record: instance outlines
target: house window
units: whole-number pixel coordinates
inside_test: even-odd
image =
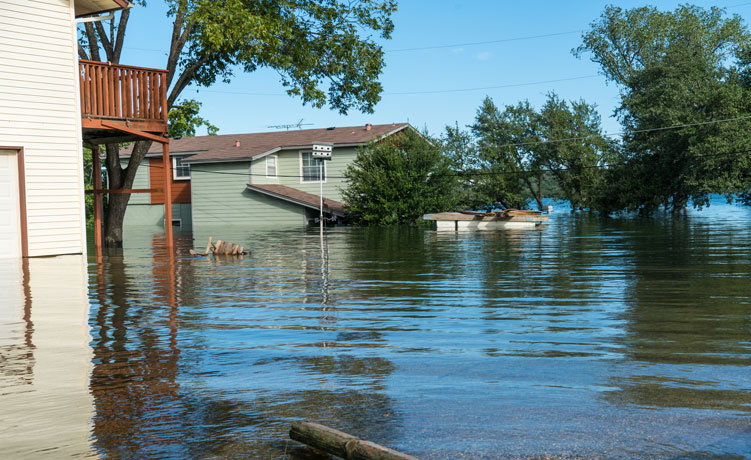
[[[320,182],[322,179],[325,183],[326,177],[326,166],[324,160],[318,159],[312,157],[312,152],[301,152],[301,177],[301,182]],[[321,164],[323,162],[323,176],[321,179]]]
[[[173,179],[178,180],[187,180],[191,178],[190,169],[190,164],[184,163],[181,161],[187,157],[173,157]]]
[[[271,178],[276,178],[277,174],[277,156],[267,156],[266,159],[266,177]]]

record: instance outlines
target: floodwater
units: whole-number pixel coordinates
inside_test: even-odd
[[[581,458],[737,459],[751,457],[751,208],[717,205],[680,219],[601,219],[557,213],[541,229],[515,232],[453,233],[411,228],[329,228],[322,251],[318,231],[258,229],[213,229],[214,235],[251,248],[251,256],[221,259],[190,257],[187,249],[204,247],[209,232],[181,235],[175,257],[167,257],[161,235],[148,229],[130,233],[124,250],[110,253],[101,260],[71,256],[0,264],[0,458],[224,459],[294,459],[294,445],[286,435],[292,420],[312,420],[426,459]]]

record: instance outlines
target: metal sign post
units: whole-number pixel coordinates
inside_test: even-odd
[[[322,143],[320,144],[314,144],[312,148],[312,158],[319,159],[319,166],[320,170],[319,174],[320,192],[319,198],[320,200],[320,214],[319,218],[321,238],[323,237],[323,191],[324,169],[324,161],[332,159],[332,154],[333,144]]]

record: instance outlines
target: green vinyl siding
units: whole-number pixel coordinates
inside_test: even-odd
[[[149,183],[149,166],[148,159],[144,159],[137,169],[132,188],[135,189],[146,189],[150,188]],[[141,204],[150,204],[150,193],[138,193],[136,194],[131,194],[129,201],[129,205],[134,204],[140,205]],[[121,160],[121,167],[125,168],[128,164],[128,160]]]
[[[277,178],[266,178],[266,157],[252,161],[251,180],[253,184],[280,184],[317,195],[321,192],[319,182],[303,182],[301,177],[301,152],[310,150],[285,150],[272,154],[277,157]],[[341,190],[347,184],[342,177],[347,166],[355,160],[357,153],[357,147],[348,148],[335,148],[332,153],[332,160],[326,160],[325,179],[323,186],[323,193],[324,197],[338,201],[342,201]]]
[[[124,222],[124,227],[133,227],[154,226],[163,228],[164,214],[164,208],[162,204],[133,204],[129,203],[127,207]],[[180,220],[181,224],[180,227],[184,230],[188,230],[192,228],[191,208],[191,204],[187,203],[176,203],[172,205],[172,216],[173,220]]]
[[[249,181],[249,161],[238,162],[201,164],[194,165],[191,178],[193,223],[195,227],[201,227],[229,225],[258,226],[301,226],[305,224],[303,207],[248,190],[247,185]]]

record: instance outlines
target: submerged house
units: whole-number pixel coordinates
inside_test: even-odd
[[[107,139],[132,140],[148,136],[168,141],[160,135],[166,131],[165,71],[78,60],[77,24],[81,20],[101,20],[94,15],[130,7],[127,0],[2,0],[0,4],[0,192],[0,258],[12,258],[84,253],[86,248],[86,228],[82,146],[96,147]]]
[[[171,140],[172,164],[172,224],[184,229],[222,225],[273,226],[303,226],[319,216],[320,189],[323,185],[324,210],[329,219],[344,216],[341,191],[345,184],[342,173],[356,157],[358,148],[370,142],[386,138],[408,128],[412,129],[408,123],[390,124],[260,133],[190,137]],[[135,195],[131,197],[126,213],[125,227],[164,225],[163,194],[153,191],[150,195]],[[153,147],[147,154],[148,165],[142,164],[135,179],[134,188],[154,189],[162,186],[162,161],[157,147]],[[332,159],[323,162],[323,178],[319,161],[312,157],[313,144],[333,144]],[[127,161],[129,150],[123,150],[123,161]]]

